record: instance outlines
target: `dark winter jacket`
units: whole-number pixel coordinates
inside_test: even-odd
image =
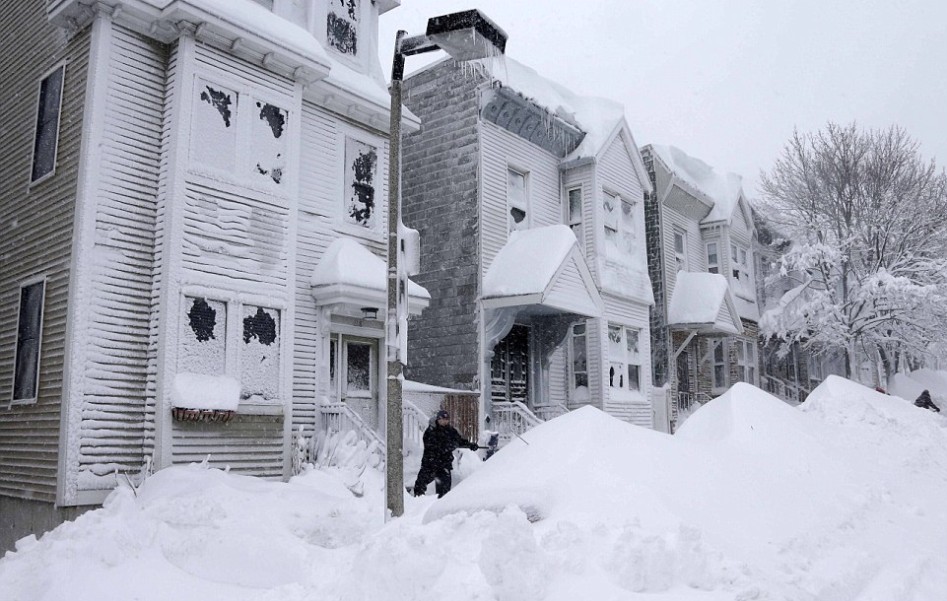
[[[934,412],[940,412],[940,409],[932,400],[928,390],[924,390],[915,401],[914,404],[919,407],[928,409]]]
[[[424,448],[422,458],[422,467],[427,467],[431,469],[441,469],[452,470],[453,451],[462,446],[474,450],[478,448],[477,444],[468,441],[453,427],[449,425],[443,426],[438,425],[435,421],[429,425],[423,435],[423,442]]]

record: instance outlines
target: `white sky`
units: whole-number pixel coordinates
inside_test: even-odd
[[[938,0],[787,0],[769,3],[756,0],[544,0],[531,2],[504,0],[402,0],[402,6],[381,17],[380,41],[382,69],[390,75],[392,47],[397,29],[423,34],[427,18],[477,7],[509,33],[507,54],[580,94],[610,98],[623,104],[638,145],[657,143],[673,145],[723,171],[732,171],[744,176],[747,194],[755,198],[759,171],[769,169],[796,125],[801,131],[816,131],[830,120],[845,123],[855,120],[867,128],[901,124],[921,145],[922,154],[947,166],[947,2]],[[408,73],[429,62],[425,56],[408,58]]]

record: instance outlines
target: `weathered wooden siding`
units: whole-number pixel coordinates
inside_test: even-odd
[[[69,39],[63,32],[47,24],[44,1],[0,0],[0,71],[4,83],[0,87],[0,132],[0,162],[3,166],[3,176],[0,180],[0,495],[52,502],[55,497],[60,430],[65,336],[76,188],[89,52],[89,31],[82,32]],[[19,286],[25,279],[46,275],[46,287],[37,403],[8,407],[12,396],[14,355],[17,335]],[[31,166],[40,79],[60,62],[65,62],[64,83],[55,174],[30,187]],[[8,516],[0,511],[0,531],[8,526]]]
[[[527,184],[529,228],[535,228],[563,222],[558,161],[556,157],[523,139],[489,122],[481,121],[480,157],[482,245],[481,257],[483,273],[488,269],[496,255],[508,239],[507,181],[509,168],[528,172]]]
[[[562,214],[564,223],[568,223],[569,212],[567,191],[572,188],[581,187],[582,191],[582,215],[583,225],[582,230],[584,239],[582,246],[583,255],[597,285],[601,284],[599,263],[596,259],[596,223],[601,222],[596,220],[597,201],[597,193],[594,187],[594,168],[592,163],[568,170],[562,173],[563,188],[562,197]]]
[[[388,224],[384,219],[375,232],[343,222],[344,169],[345,135],[354,133],[361,139],[369,140],[378,147],[377,195],[379,215],[387,215],[388,141],[378,132],[363,129],[307,101],[302,104],[302,119],[299,200],[295,215],[298,227],[295,241],[296,269],[294,283],[296,310],[294,337],[293,391],[293,430],[303,427],[309,430],[315,422],[315,409],[320,397],[329,395],[328,368],[328,333],[321,330],[319,312],[311,293],[310,278],[328,246],[339,234],[354,237],[381,257],[385,257],[387,248],[384,236]]]
[[[146,406],[153,401],[153,389],[148,386],[149,365],[155,360],[149,342],[151,325],[156,206],[167,62],[167,47],[120,27],[110,29],[112,43],[107,62],[108,76],[101,144],[97,163],[88,165],[98,183],[89,205],[94,211],[94,244],[82,261],[90,264],[90,277],[82,307],[84,326],[80,329],[85,357],[73,357],[73,367],[86,375],[81,381],[78,468],[78,490],[111,489],[115,484],[114,473],[138,473],[145,460]]]
[[[231,422],[224,424],[212,424],[185,422],[175,422],[173,426],[173,462],[177,464],[200,463],[206,460],[209,466],[242,474],[275,479],[281,478],[284,472],[283,457],[283,417],[278,416],[237,415]]]
[[[688,262],[687,270],[693,272],[702,272],[706,271],[704,243],[700,235],[699,226],[697,222],[665,206],[664,211],[664,224],[665,230],[663,234],[665,264],[664,268],[667,275],[667,293],[668,303],[673,297],[673,292],[676,282],[677,267],[676,260],[676,253],[674,247],[674,225],[686,232]]]

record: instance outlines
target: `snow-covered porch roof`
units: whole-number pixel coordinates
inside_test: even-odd
[[[572,232],[568,226],[561,224],[512,233],[508,242],[495,257],[484,279],[482,298],[484,309],[497,309],[509,307],[519,307],[531,314],[571,313],[591,317],[600,317],[603,309],[602,300]]]
[[[318,305],[344,304],[359,309],[366,307],[375,308],[383,312],[387,304],[387,266],[383,260],[352,238],[342,237],[332,242],[326,250],[321,260],[314,270],[310,280],[311,292]],[[408,279],[408,313],[418,314],[429,305],[431,297],[427,290]]]
[[[677,273],[675,284],[668,310],[668,322],[671,329],[686,330],[702,335],[743,334],[743,327],[726,279],[722,274],[682,271]]]

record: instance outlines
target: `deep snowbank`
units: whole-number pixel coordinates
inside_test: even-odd
[[[465,478],[444,500],[406,498],[406,516],[383,523],[383,483],[377,470],[364,472],[364,497],[353,496],[342,473],[316,470],[285,483],[266,482],[196,466],[171,468],[153,475],[139,491],[117,490],[103,508],[80,517],[0,560],[0,599],[35,600],[179,599],[183,601],[457,599],[516,601],[581,599],[783,599],[795,601],[941,600],[947,597],[947,419],[839,378],[829,378],[800,408],[791,408],[756,388],[742,384],[697,411],[674,437],[624,424],[592,408],[572,412],[534,429],[483,464],[464,466]]]

